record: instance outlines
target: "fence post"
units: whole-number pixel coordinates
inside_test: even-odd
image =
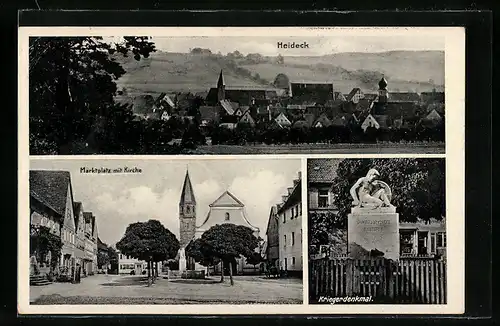
[[[354,266],[353,259],[347,259],[346,262],[346,291],[345,295],[348,296],[352,296],[353,294],[354,270]]]

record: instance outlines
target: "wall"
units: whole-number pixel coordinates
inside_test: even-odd
[[[279,235],[280,243],[279,247],[280,253],[279,255],[280,259],[280,267],[289,271],[302,271],[302,220],[301,203],[299,202],[288,208],[279,214]],[[292,245],[292,235],[293,234],[294,241]],[[292,219],[292,208],[294,213]],[[295,260],[295,264],[293,264],[293,260]],[[286,258],[286,264],[284,263]],[[285,235],[286,237],[286,243],[285,240]]]

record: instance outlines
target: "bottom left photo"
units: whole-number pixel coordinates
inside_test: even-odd
[[[29,176],[29,242],[19,246],[29,252],[29,305],[216,304],[303,304],[302,184],[300,159],[145,159],[45,159],[30,159]]]

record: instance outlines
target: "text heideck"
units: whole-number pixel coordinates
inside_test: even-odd
[[[303,48],[301,49],[309,48],[309,44],[305,41],[301,43],[291,42],[277,42],[277,47],[280,49],[290,49]]]

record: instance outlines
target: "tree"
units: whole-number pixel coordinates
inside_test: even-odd
[[[259,252],[253,252],[250,256],[246,258],[246,262],[249,264],[254,266],[254,270],[256,267],[256,265],[261,264],[259,263],[264,262],[264,260]]]
[[[105,135],[100,138],[116,141],[118,136],[124,137],[127,133],[114,133],[107,139],[106,134],[115,130],[109,127],[119,128],[132,121],[132,115],[125,105],[119,105],[114,102],[114,96],[117,90],[115,80],[125,74],[125,70],[116,59],[118,54],[126,58],[131,53],[136,61],[148,57],[151,52],[155,51],[155,47],[148,37],[124,37],[120,43],[105,43],[101,37],[36,37],[30,39],[29,59],[30,137],[37,140],[30,149],[32,154],[44,154],[44,148],[59,154],[72,154],[77,143],[88,143],[88,139],[100,133]],[[41,142],[45,147],[37,146]],[[96,145],[107,144],[103,142]]]
[[[243,256],[247,258],[251,257],[259,245],[259,239],[255,237],[252,230],[248,227],[228,223],[220,225],[215,225],[203,233],[200,239],[202,246],[211,257],[220,259],[222,268],[221,269],[221,283],[224,279],[223,265],[227,264],[229,265],[230,283],[234,285],[232,266],[237,258]]]
[[[445,165],[443,159],[432,159],[392,158],[390,159],[348,159],[339,163],[336,176],[333,182],[332,188],[333,200],[338,210],[338,217],[336,221],[336,227],[345,228],[347,215],[350,211],[352,204],[352,199],[349,193],[350,188],[358,178],[365,176],[369,168],[375,168],[381,173],[381,179],[387,182],[392,189],[393,197],[391,201],[398,209],[401,221],[412,222],[419,220],[427,221],[432,218],[440,219],[445,213]]]
[[[288,76],[282,73],[281,73],[276,76],[274,81],[273,84],[275,87],[283,89],[288,89],[289,87],[290,82]]]
[[[30,236],[30,253],[36,253],[37,261],[44,261],[49,253],[50,251],[50,259],[49,263],[51,271],[57,266],[60,255],[61,257],[62,242],[60,237],[52,233],[49,228],[39,225],[31,225]]]
[[[277,63],[280,64],[284,64],[284,57],[280,54],[278,54],[277,59]]]
[[[180,247],[179,242],[176,237],[157,220],[150,220],[147,222],[138,222],[130,224],[127,228],[125,234],[116,246],[122,253],[135,258],[148,262],[148,284],[155,280],[155,275],[150,275],[153,268],[153,264],[170,259],[175,257]]]
[[[220,259],[212,252],[210,247],[204,242],[199,238],[190,242],[186,248],[186,254],[190,257],[192,257],[195,261],[203,266],[208,267],[215,266],[220,263]]]

